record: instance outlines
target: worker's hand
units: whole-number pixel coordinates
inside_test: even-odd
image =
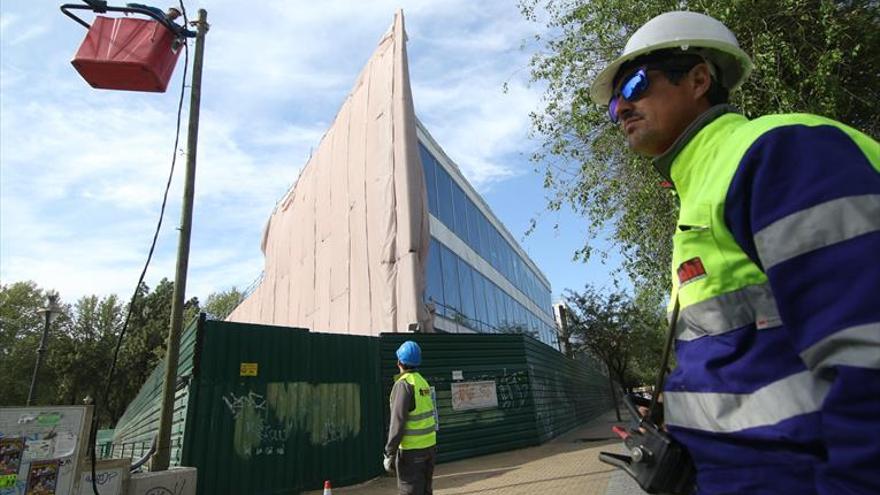
[[[383,460],[383,466],[387,473],[393,473],[395,469],[395,456],[388,456],[386,453]]]

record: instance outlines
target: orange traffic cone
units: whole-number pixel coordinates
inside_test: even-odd
[[[329,480],[325,480],[324,486],[323,495],[332,495],[332,489],[331,484]]]

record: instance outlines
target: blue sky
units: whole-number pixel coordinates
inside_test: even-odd
[[[528,58],[537,47],[529,40],[544,27],[524,21],[512,1],[393,1],[251,2],[205,0],[185,3],[191,18],[204,7],[212,28],[207,36],[199,141],[194,223],[187,293],[203,299],[215,291],[250,285],[264,266],[259,246],[262,229],[275,204],[289,188],[336,113],[398,8],[404,8],[413,94],[417,115],[551,281],[555,300],[565,288],[581,289],[587,282],[611,288],[611,279],[625,278],[613,254],[607,264],[572,262],[572,255],[586,235],[586,221],[567,212],[546,212],[541,175],[526,157],[541,144],[529,138],[529,112],[540,109],[542,87],[528,82]],[[0,283],[33,280],[45,288],[58,289],[67,302],[88,294],[129,296],[142,267],[153,232],[170,163],[183,56],[166,94],[100,91],[89,88],[69,63],[86,30],[60,13],[55,2],[5,1],[0,6]],[[145,279],[151,287],[163,277],[173,279],[183,173],[183,159],[179,159],[156,255]],[[532,235],[524,237],[530,219],[537,216],[540,224]]]

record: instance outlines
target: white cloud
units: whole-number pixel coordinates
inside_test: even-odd
[[[48,26],[44,24],[30,24],[21,31],[14,33],[11,38],[7,43],[10,47],[16,47],[33,40],[47,33],[49,30]],[[3,31],[9,31],[4,27]]]

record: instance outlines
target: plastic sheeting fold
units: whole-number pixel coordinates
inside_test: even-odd
[[[260,284],[227,319],[240,322],[304,327],[323,332],[377,335],[381,332],[405,332],[418,323],[423,330],[431,331],[430,318],[421,296],[425,285],[425,265],[429,240],[426,188],[417,146],[416,124],[408,71],[402,10],[398,12],[389,32],[385,34],[294,186],[280,202],[268,220],[262,242],[265,259],[264,277]]]

